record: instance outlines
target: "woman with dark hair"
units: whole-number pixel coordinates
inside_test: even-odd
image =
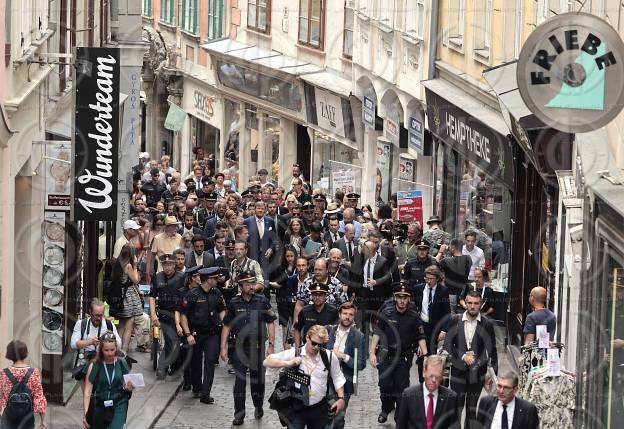
[[[124,359],[117,359],[117,346],[114,334],[106,333],[101,337],[96,359],[90,363],[87,372],[83,400],[83,406],[84,416],[83,425],[85,429],[120,429],[124,427],[127,418],[128,402],[134,387],[131,382],[124,383],[124,375],[129,373],[129,369]],[[92,393],[95,388],[95,401],[92,415],[88,417],[88,412]]]
[[[289,223],[288,228],[284,235],[284,244],[287,245],[293,246],[298,254],[301,252],[301,242],[303,238],[306,234],[302,220],[299,218],[292,218]]]
[[[40,418],[39,428],[44,429],[48,426],[44,423],[47,403],[43,390],[41,382],[41,373],[37,368],[33,368],[28,365],[25,360],[28,355],[28,349],[24,342],[17,340],[13,340],[7,346],[5,358],[13,362],[11,366],[3,370],[0,374],[0,416],[1,414],[0,427],[3,429],[33,429],[35,426],[35,420],[34,413],[39,414]],[[26,385],[32,394],[33,408],[32,412],[26,416],[21,416],[17,419],[11,419],[11,410],[7,408],[10,394],[14,384],[25,379]]]
[[[297,249],[291,245],[286,245],[283,254],[283,259],[280,268],[274,271],[274,279],[270,282],[270,286],[275,289],[276,300],[279,319],[279,324],[282,328],[282,338],[284,349],[286,349],[287,330],[288,320],[293,316],[294,306],[294,300],[296,291],[293,285],[297,283],[288,280],[296,274],[296,261],[298,254]]]
[[[108,301],[110,314],[119,320],[118,332],[122,340],[122,350],[127,353],[134,325],[134,318],[142,315],[143,311],[143,307],[138,286],[140,279],[133,247],[129,245],[125,245],[122,249],[112,268],[110,291]]]

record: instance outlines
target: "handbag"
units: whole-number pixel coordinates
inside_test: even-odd
[[[268,400],[270,408],[278,412],[280,416],[280,421],[284,427],[288,424],[283,420],[290,420],[286,417],[302,409],[304,404],[309,403],[309,391],[307,387],[310,385],[311,377],[300,370],[299,366],[296,367],[284,368],[280,373],[273,392]],[[296,348],[295,353],[295,357],[300,356],[300,349]],[[297,384],[302,386],[298,388]]]
[[[96,390],[96,386],[98,382],[101,371],[101,367],[99,364],[96,374],[95,381],[92,386],[92,390],[89,401],[89,405],[87,411],[85,419],[90,426],[94,425],[95,419],[95,409],[97,398]]]

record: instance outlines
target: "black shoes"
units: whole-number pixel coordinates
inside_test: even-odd
[[[243,425],[244,421],[244,417],[235,417],[232,422],[233,427],[234,426],[238,426]]]
[[[200,399],[200,402],[206,404],[214,404],[214,398],[209,396],[202,395]]]
[[[260,419],[262,418],[264,414],[263,409],[262,407],[255,407],[254,416],[255,419]]]
[[[201,392],[197,391],[193,391],[193,393],[192,394],[194,398],[200,398],[202,396]]]
[[[166,378],[166,374],[165,372],[157,371],[156,376],[156,380],[159,381],[164,381]]]
[[[387,413],[386,413],[382,411],[379,415],[378,418],[378,423],[382,424],[386,422],[388,417]]]
[[[227,369],[228,374],[233,375],[235,374],[235,370],[234,370],[233,366],[229,365],[231,366],[228,366],[228,371]]]
[[[192,386],[190,383],[184,383],[183,386],[183,391],[187,391],[191,390]]]

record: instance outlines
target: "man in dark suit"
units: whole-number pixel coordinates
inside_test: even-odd
[[[339,226],[339,222],[337,217],[333,217],[328,220],[328,227],[326,231],[323,236],[324,241],[326,244],[327,248],[332,248],[335,242],[342,238],[344,235],[344,233],[338,231]]]
[[[333,418],[333,429],[343,429],[345,424],[344,420],[350,397],[354,392],[354,374],[356,365],[358,372],[365,368],[367,352],[366,347],[367,341],[363,333],[354,326],[356,311],[355,305],[350,302],[344,302],[339,309],[339,324],[326,327],[328,328],[329,340],[325,347],[329,350],[339,359],[341,368],[346,380],[344,387],[345,403],[345,408],[337,415]],[[357,366],[355,362],[357,356]]]
[[[459,415],[466,404],[466,415],[464,429],[468,429],[475,424],[477,404],[485,379],[489,360],[496,374],[498,370],[498,361],[494,329],[490,321],[486,318],[481,316],[480,311],[482,298],[478,291],[469,291],[465,299],[467,310],[462,314],[454,315],[449,322],[444,347],[448,354],[452,364],[451,377],[451,389],[458,394],[458,411]]]
[[[361,252],[358,252],[358,257],[354,262],[352,266],[352,270],[356,270],[359,275],[359,281],[353,283],[356,298],[355,301],[361,313],[359,326],[362,326],[366,335],[370,330],[369,323],[372,315],[376,313],[384,302],[392,295],[391,284],[392,286],[391,274],[387,269],[387,260],[378,254],[376,242],[368,241],[361,246]]]
[[[209,252],[204,250],[205,248],[205,238],[199,233],[194,235],[192,239],[193,251],[187,254],[185,260],[185,267],[188,268],[196,266],[202,266],[207,268],[214,266],[215,262],[214,256]]]
[[[206,221],[206,224],[203,233],[205,238],[210,238],[215,235],[217,222],[221,221],[225,214],[226,208],[227,208],[224,202],[217,202],[214,206],[215,213],[214,217],[212,217]]]
[[[255,205],[255,215],[244,220],[244,223],[247,227],[249,234],[248,240],[249,246],[249,257],[257,261],[261,266],[265,279],[269,278],[269,271],[271,259],[278,249],[278,242],[274,223],[270,218],[265,217],[266,205],[263,201],[258,201]],[[270,290],[267,287],[266,291]]]
[[[198,235],[204,234],[202,230],[194,225],[195,218],[193,212],[187,212],[184,217],[184,222],[178,230],[178,233],[183,236],[188,233],[190,233],[194,236],[200,234]]]
[[[428,350],[431,354],[435,354],[438,345],[438,341],[442,341],[450,315],[450,305],[448,289],[442,282],[442,274],[437,266],[430,266],[425,269],[425,284],[418,285],[415,289],[415,303],[418,308],[425,332]],[[419,374],[421,384],[423,380],[422,370],[424,357],[420,356],[418,360]]]
[[[404,389],[399,408],[395,415],[396,429],[459,429],[459,417],[457,413],[457,396],[455,392],[441,385],[444,375],[445,358],[439,355],[428,355],[424,361],[424,383]]]
[[[499,376],[497,387],[497,396],[484,396],[480,401],[477,419],[483,429],[539,429],[539,424],[538,412],[535,405],[525,400],[516,397],[518,386],[518,378],[516,374],[510,372]]]
[[[378,253],[386,259],[386,270],[391,274],[392,278],[392,282],[400,282],[400,273],[398,267],[398,260],[395,249],[392,245],[383,244],[383,237],[379,231],[374,230],[369,233],[368,240],[375,242],[378,248]]]
[[[344,235],[339,239],[333,242],[332,247],[337,248],[342,252],[343,257],[345,260],[344,266],[345,264],[349,269],[355,260],[359,253],[358,245],[354,238],[355,234],[355,227],[352,225],[346,225]]]

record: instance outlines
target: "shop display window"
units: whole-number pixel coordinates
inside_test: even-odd
[[[316,131],[314,131],[313,138],[313,167],[312,182],[315,188],[323,189],[333,194],[336,190],[341,189],[348,191],[361,192],[362,168],[362,160],[359,158],[360,152],[334,139],[330,136]]]

